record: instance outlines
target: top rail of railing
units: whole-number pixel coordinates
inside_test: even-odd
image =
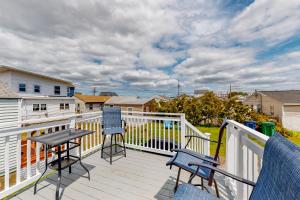
[[[259,132],[244,125],[240,123],[233,120],[227,120],[228,123],[232,125],[237,129],[241,131],[239,132],[245,135],[248,135],[255,138],[256,139],[260,141],[265,143],[269,138],[269,137]]]

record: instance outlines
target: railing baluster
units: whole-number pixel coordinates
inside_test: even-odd
[[[22,157],[20,156],[22,156],[21,143],[21,134],[18,134],[17,139],[17,147],[16,145],[17,152],[16,150],[17,155],[16,156],[17,161],[16,165],[17,163],[16,170],[16,185],[18,185],[21,181],[21,161]]]
[[[81,137],[81,152],[84,152],[84,139],[85,138]],[[80,126],[82,127],[80,127],[82,131],[84,128],[84,122],[82,122],[84,121],[80,122]]]
[[[173,144],[172,148],[174,149],[175,148],[174,144],[175,146],[175,124],[173,120],[172,123],[172,129],[173,129],[172,133],[173,131],[172,136],[173,140]]]
[[[38,142],[36,142],[36,174],[39,174],[40,172],[40,145],[42,145]],[[39,136],[40,134],[40,130],[36,131],[36,136]]]
[[[161,120],[159,120],[159,125],[158,134],[159,144],[158,142],[159,146],[160,151],[162,149],[161,140]]]
[[[171,150],[170,145],[171,140],[170,137],[170,126],[168,125],[167,129],[168,127],[168,150],[170,151]]]
[[[164,126],[165,122],[164,120],[163,123],[163,135],[164,139],[163,144],[163,150],[166,150],[166,137],[165,124]]]
[[[154,148],[157,149],[157,140],[156,142],[157,138],[157,120],[154,120],[154,136],[155,134],[154,139]]]
[[[150,120],[150,130],[151,128],[150,133],[150,142],[151,140],[150,144],[150,148],[153,148],[153,134],[152,136],[153,132],[152,125],[153,123],[152,122],[154,121]]]
[[[27,147],[26,145],[27,155],[26,153],[27,157],[27,178],[28,180],[31,176],[31,141],[29,140],[27,140]],[[27,138],[29,138],[31,135],[29,131],[27,134]]]
[[[149,137],[149,122],[147,118],[146,123],[146,147],[148,147]]]

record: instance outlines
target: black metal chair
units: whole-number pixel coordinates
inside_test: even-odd
[[[210,169],[203,167],[198,168],[198,167],[191,165],[189,165],[189,163],[194,162],[201,162],[208,165],[212,165],[214,167],[218,167],[216,166],[220,165],[219,160],[219,155],[223,134],[225,129],[228,124],[225,120],[219,131],[219,134],[218,141],[209,140],[209,139],[201,137],[202,136],[188,135],[184,137],[189,138],[188,141],[183,149],[173,149],[173,151],[177,152],[167,163],[166,165],[171,167],[174,165],[178,167],[178,173],[174,190],[176,191],[179,183],[181,169],[183,169],[191,173],[191,177],[194,173],[195,174],[201,178],[201,184],[193,184],[199,186],[201,186],[203,190],[205,187],[206,191],[208,189],[204,186],[203,179],[207,180],[207,181],[211,179],[214,183],[217,196],[219,197],[219,192],[217,183],[213,177],[214,177],[214,173],[215,172]],[[187,149],[188,146],[192,138],[196,138],[201,140],[205,140],[211,142],[217,143],[217,146],[216,151],[213,157],[197,153],[191,150]],[[210,187],[213,184],[209,184]]]
[[[282,136],[277,133],[275,133],[266,143],[264,150],[263,161],[263,165],[256,183],[231,174],[213,166],[201,163],[193,162],[189,163],[190,166],[197,166],[197,172],[190,178],[189,183],[197,174],[198,169],[203,168],[209,169],[215,172],[215,171],[242,183],[253,186],[253,189],[249,199],[252,200],[293,200],[300,199],[300,147],[292,143]],[[174,200],[216,200],[218,199],[214,196],[190,184],[180,184],[174,196]],[[208,182],[212,182],[211,178]]]
[[[112,164],[113,149],[113,146],[115,146],[115,150],[114,155],[119,153],[124,152],[124,156],[126,157],[126,150],[124,138],[123,134],[125,133],[126,127],[126,123],[125,121],[121,119],[121,109],[116,107],[104,107],[103,110],[102,129],[102,133],[104,137],[103,140],[101,154],[101,158],[103,158],[103,154],[109,155],[110,159],[110,164]],[[117,144],[117,140],[116,136],[120,134],[122,141],[123,145]],[[106,138],[109,134],[110,138],[110,144],[109,146],[105,146],[104,147]],[[103,150],[107,148],[110,148],[110,153],[108,154]],[[117,151],[117,150],[118,145],[119,146],[123,148],[121,151]],[[124,129],[122,126],[122,120],[124,123]],[[113,137],[114,139],[114,145],[113,142]]]

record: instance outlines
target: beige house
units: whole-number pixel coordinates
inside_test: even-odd
[[[93,112],[102,110],[103,107],[105,102],[112,97],[108,96],[99,96],[89,95],[85,95],[78,93],[76,93],[75,95],[76,101],[75,99],[76,107],[76,113]]]
[[[264,113],[271,116],[276,118],[281,121],[284,127],[291,130],[295,130],[300,131],[300,90],[289,90],[285,91],[257,91],[248,97],[243,103],[253,108],[255,111]]]
[[[155,112],[156,110],[156,103],[155,99],[151,98],[143,98],[136,96],[114,96],[105,102],[105,106],[116,106],[121,107],[122,111],[127,111],[150,112]]]

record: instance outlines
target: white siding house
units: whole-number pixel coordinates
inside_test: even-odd
[[[0,176],[3,174],[4,170],[4,162],[2,162],[4,159],[4,153],[5,143],[10,143],[9,146],[9,160],[10,166],[14,166],[16,165],[12,165],[16,162],[16,146],[17,136],[3,137],[1,137],[1,130],[2,132],[10,128],[16,128],[20,126],[20,114],[21,100],[20,98],[17,94],[12,91],[8,89],[6,85],[0,82]]]
[[[43,75],[27,71],[5,66],[0,66],[0,81],[4,83],[10,90],[18,94],[22,98],[21,111],[21,120],[38,119],[57,116],[59,115],[75,114],[75,99],[72,97],[74,93],[74,86],[71,82],[64,80]]]

